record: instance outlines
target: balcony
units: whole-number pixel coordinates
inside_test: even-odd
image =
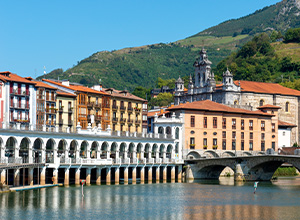
[[[129,106],[127,111],[129,112],[127,113],[131,113],[133,110],[134,109],[130,106]]]
[[[46,121],[46,125],[51,126],[55,126],[55,125],[54,121]]]
[[[56,98],[54,97],[46,96],[46,101],[51,102],[56,102]]]
[[[68,126],[73,126],[73,121],[69,119],[68,122]]]
[[[112,105],[112,109],[113,111],[117,111],[118,110],[118,106],[114,105]]]
[[[95,120],[97,121],[101,121],[102,116],[98,115],[95,115]]]
[[[30,96],[30,92],[28,91],[20,91],[17,89],[15,90],[11,90],[10,93],[11,96],[17,95],[18,96]]]
[[[71,114],[73,113],[73,107],[69,107],[71,108],[68,108],[68,113]]]
[[[59,107],[58,111],[60,112],[58,113],[63,113],[63,110],[64,106],[60,106],[62,107]]]
[[[28,119],[12,119],[12,122],[23,123],[30,123],[30,120]]]
[[[46,108],[46,114],[56,114],[57,113],[57,109],[53,108]]]
[[[59,119],[59,125],[63,125],[63,119]]]
[[[93,108],[94,104],[94,102],[88,102],[87,105],[88,108]]]
[[[133,120],[132,119],[128,119],[127,122],[128,124],[132,124],[133,122]]]
[[[124,106],[120,106],[120,111],[126,111],[126,107]]]
[[[45,98],[43,94],[37,94],[37,99],[40,100],[44,100],[44,98]]]
[[[135,124],[140,124],[141,122],[141,120],[135,120]]]
[[[29,107],[29,104],[15,103],[11,103],[10,108],[21,109],[29,109],[30,105]]]
[[[135,107],[134,109],[136,114],[139,114],[141,112],[141,108]]]
[[[112,122],[115,123],[119,122],[118,121],[118,118],[112,118]]]
[[[125,122],[126,124],[126,119],[125,118],[121,118],[120,121],[120,123],[124,124]]]
[[[94,106],[94,108],[99,109],[101,109],[101,104],[99,103],[95,103]]]

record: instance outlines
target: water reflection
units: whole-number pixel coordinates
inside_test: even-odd
[[[238,187],[232,178],[221,178],[219,181],[186,183],[147,184],[127,185],[95,186],[84,187],[84,197],[82,197],[81,191],[81,187],[53,188],[14,193],[0,194],[0,203],[1,219],[104,219],[296,219],[300,214],[299,203],[300,192],[299,188],[300,184],[296,187],[292,181],[298,181],[298,179],[294,180],[279,180],[275,183],[260,183],[256,194],[253,194],[253,183],[243,183]]]

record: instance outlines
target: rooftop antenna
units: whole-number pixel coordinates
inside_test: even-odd
[[[45,80],[46,71],[46,67],[44,65],[44,78]]]

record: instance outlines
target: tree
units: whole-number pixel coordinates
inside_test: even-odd
[[[171,104],[174,100],[173,95],[169,93],[161,93],[155,98],[151,98],[150,102],[150,106],[167,106]]]

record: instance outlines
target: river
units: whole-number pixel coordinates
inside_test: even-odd
[[[299,219],[300,213],[300,178],[280,178],[275,182],[260,182],[254,195],[253,183],[234,183],[233,178],[220,178],[220,181],[204,181],[189,183],[172,183],[125,185],[98,186],[94,185],[90,186],[84,186],[84,198],[81,194],[81,187],[59,187],[27,191],[12,193],[6,193],[0,194],[0,215],[1,219],[109,219],[167,219],[219,219],[223,220],[242,219],[244,220],[249,219],[275,219]]]

